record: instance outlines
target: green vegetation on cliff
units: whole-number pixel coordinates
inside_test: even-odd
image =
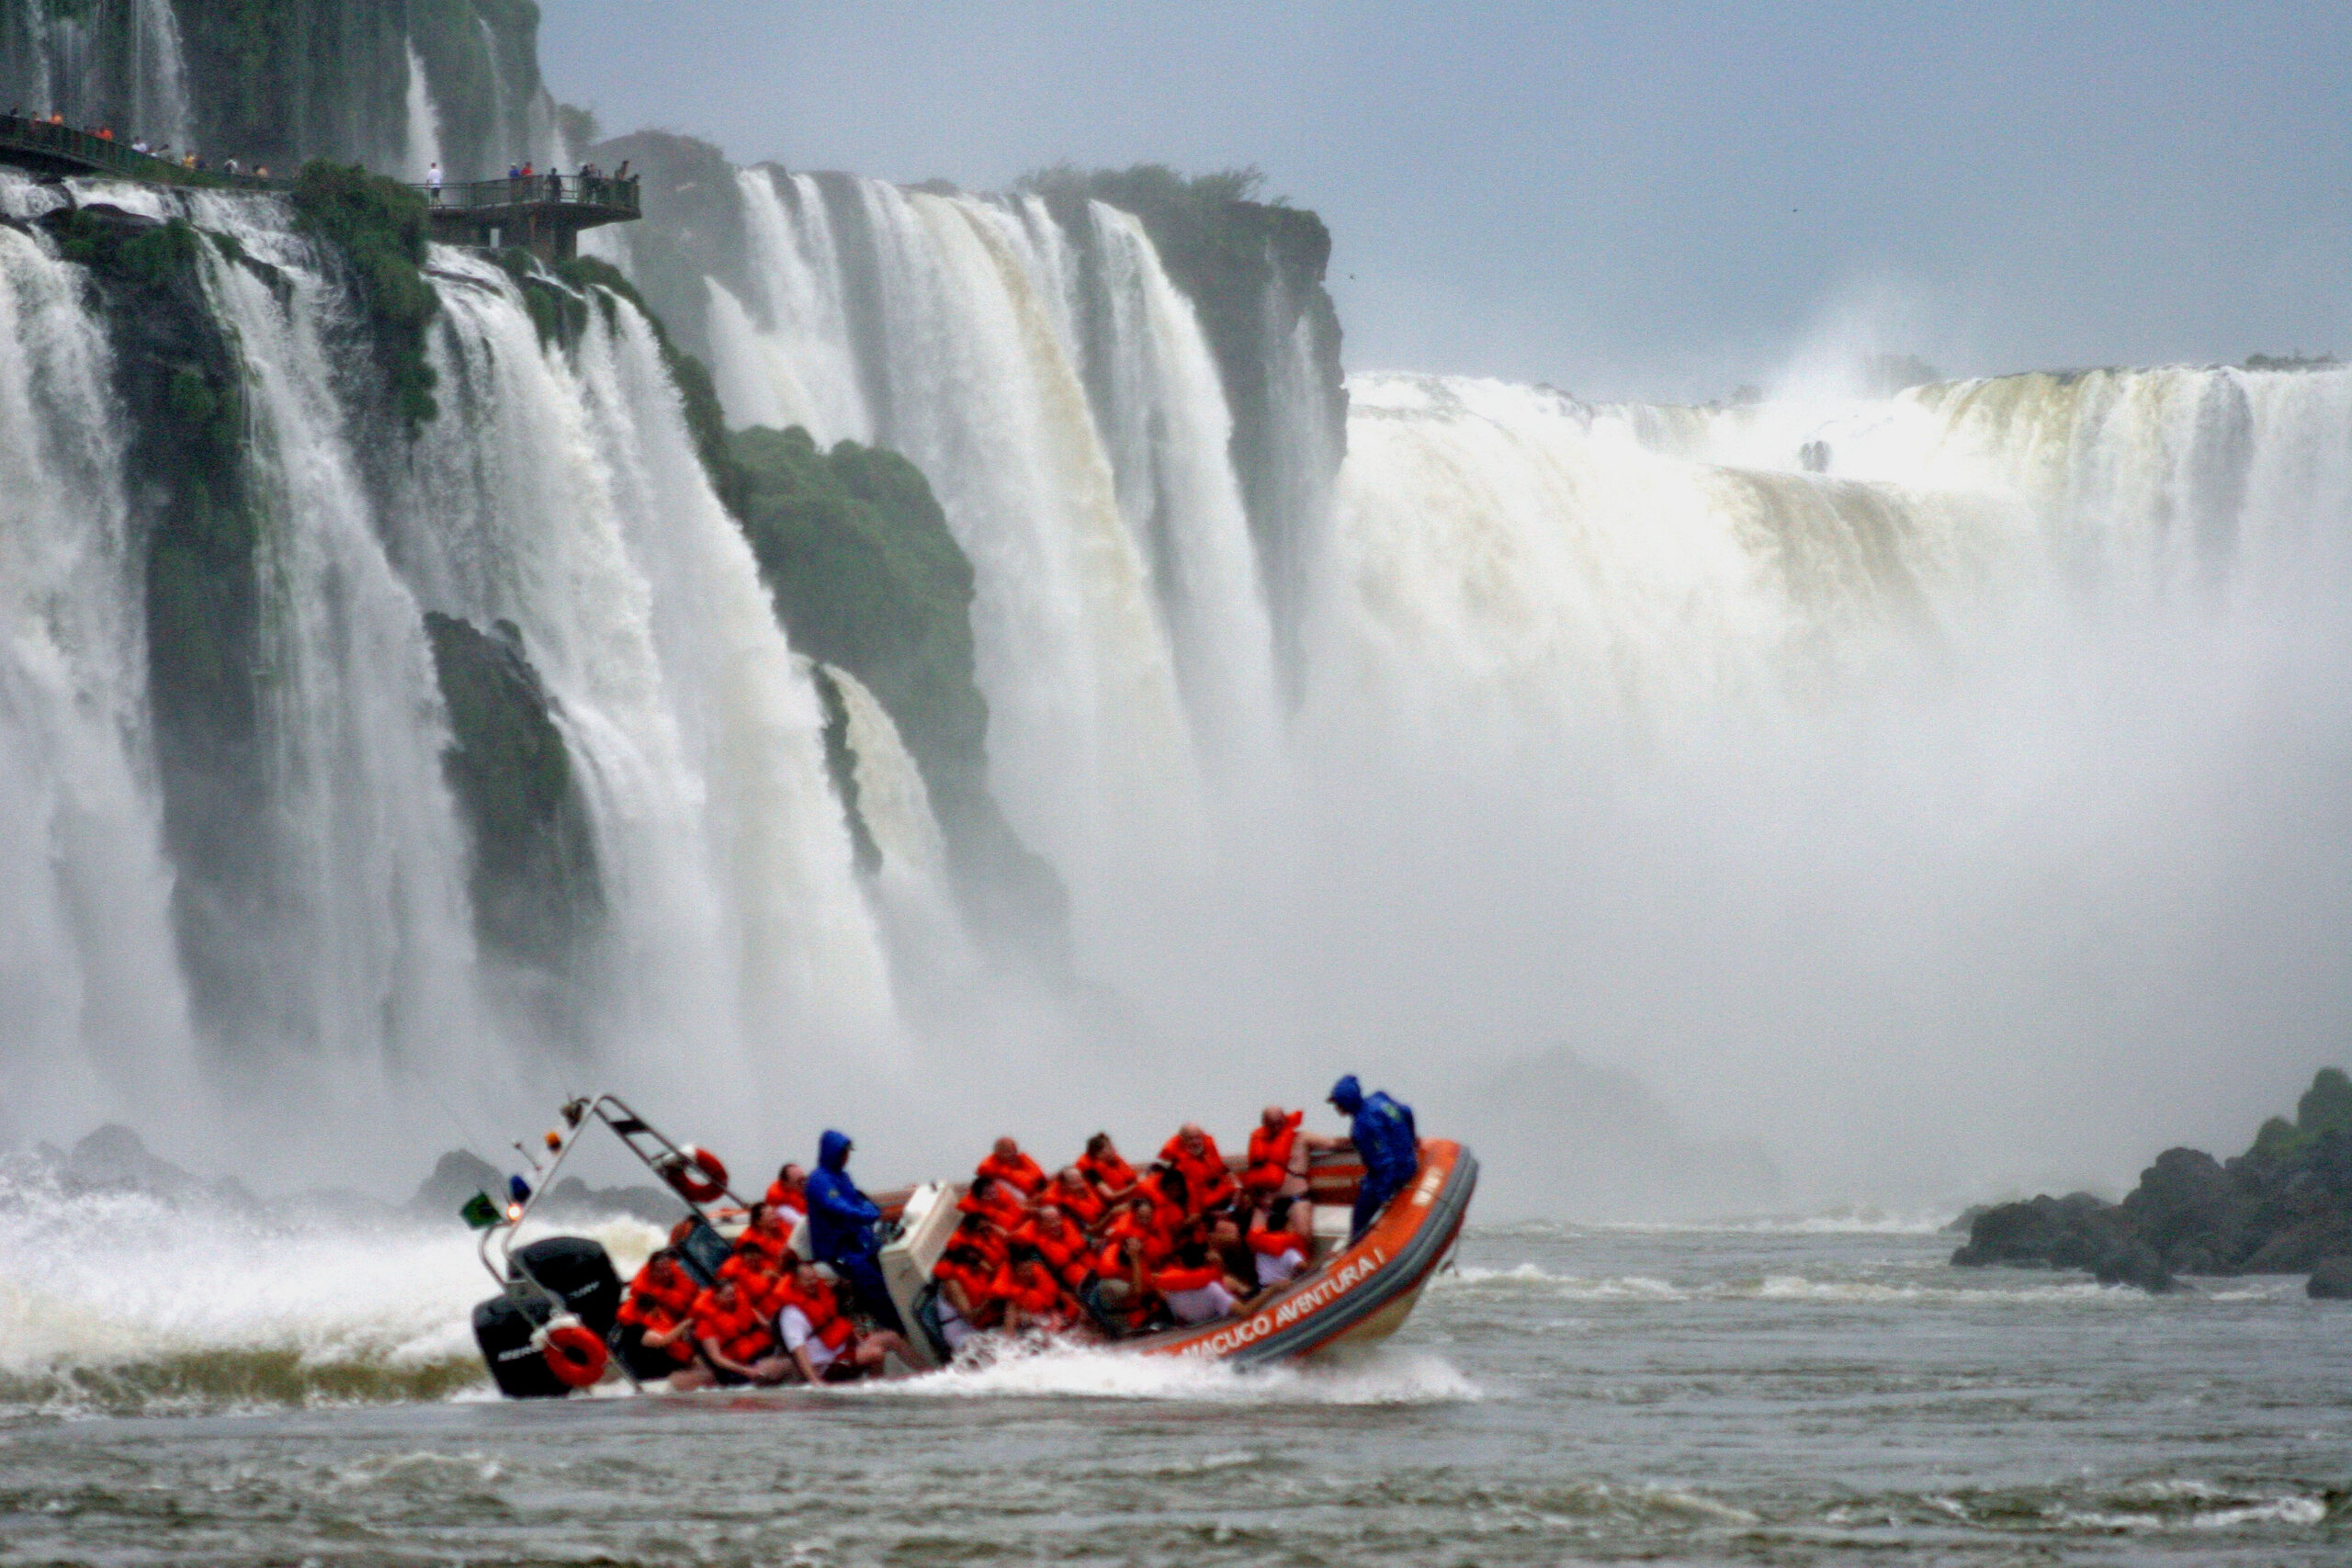
[[[926,782],[960,888],[989,934],[1029,940],[1059,931],[1064,897],[1051,869],[1023,846],[1004,821],[986,784],[987,706],[975,683],[970,616],[973,572],[922,473],[898,453],[845,441],[821,452],[805,429],[753,429],[734,433],[728,450],[736,474],[736,510],[796,649],[854,674],[889,712]]]
[[[431,611],[424,618],[453,739],[443,756],[444,773],[469,828],[472,901],[478,937],[486,946],[519,963],[559,967],[600,903],[592,837],[573,783],[566,746],[550,716],[550,700],[523,651],[518,628],[502,620],[486,635],[465,620]]]
[[[314,161],[302,168],[293,197],[299,224],[310,233],[339,250],[347,261],[368,316],[376,354],[388,379],[394,411],[412,433],[436,416],[435,374],[425,357],[425,331],[440,306],[439,297],[422,271],[429,244],[424,197],[407,186],[356,167]]]

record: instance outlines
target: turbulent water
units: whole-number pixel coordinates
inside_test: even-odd
[[[1257,1562],[1663,1561],[1826,1563],[1907,1555],[1949,1562],[2327,1563],[2352,1540],[2343,1305],[2306,1300],[2297,1280],[2218,1280],[2165,1299],[2059,1277],[1949,1269],[1950,1235],[1871,1215],[1686,1228],[1476,1228],[1399,1337],[1360,1362],[1248,1374],[1078,1350],[1026,1355],[925,1381],[848,1392],[606,1399],[530,1409],[486,1398],[459,1317],[484,1284],[458,1230],[352,1232],[324,1222],[171,1214],[137,1197],[62,1210],[16,1191],[1,1223],[1,1547],[21,1562],[244,1563],[959,1562]],[[647,1245],[644,1228],[618,1223],[595,1232],[625,1253]]]

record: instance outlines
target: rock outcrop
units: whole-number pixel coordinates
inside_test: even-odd
[[[2330,1067],[2320,1072],[2300,1101],[2296,1121],[2271,1118],[2247,1153],[2223,1163],[2199,1150],[2177,1147],[2161,1154],[2121,1203],[2109,1205],[2086,1193],[1998,1205],[1975,1214],[1967,1243],[1952,1256],[1958,1267],[2005,1266],[2087,1270],[2104,1283],[2126,1283],[2152,1291],[2174,1289],[2177,1276],[2314,1272],[2312,1294],[2323,1296],[2322,1272],[2352,1257],[2352,1078]]]

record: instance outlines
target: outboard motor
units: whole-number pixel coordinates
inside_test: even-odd
[[[471,1315],[476,1342],[500,1391],[509,1398],[560,1398],[578,1385],[555,1362],[564,1347],[544,1343],[539,1335],[558,1314],[547,1292],[561,1299],[563,1312],[579,1321],[574,1329],[556,1328],[555,1334],[592,1339],[600,1352],[614,1325],[622,1293],[621,1282],[604,1247],[590,1239],[558,1235],[538,1241],[514,1252],[507,1292],[479,1303]],[[604,1361],[600,1353],[594,1358],[597,1373]]]

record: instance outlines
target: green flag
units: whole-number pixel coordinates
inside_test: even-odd
[[[502,1215],[498,1206],[488,1195],[478,1191],[460,1209],[459,1215],[470,1227],[479,1230],[490,1228],[500,1222]]]

